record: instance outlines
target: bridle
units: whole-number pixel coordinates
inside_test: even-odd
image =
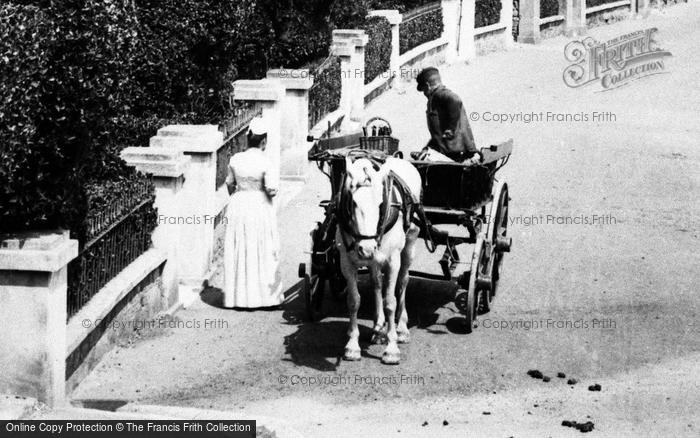
[[[404,221],[404,232],[410,225],[410,219],[412,211],[412,199],[405,184],[394,172],[390,172],[382,181],[383,187],[383,194],[379,217],[375,234],[366,235],[359,232],[353,218],[352,201],[352,196],[354,192],[350,192],[347,188],[347,172],[343,178],[340,190],[335,201],[335,212],[341,231],[341,238],[345,247],[348,252],[352,251],[358,242],[364,240],[375,240],[378,248],[385,233],[395,225],[399,218],[399,212],[403,211]],[[363,183],[354,190],[371,185],[366,182],[369,178]],[[351,242],[346,238],[351,237]]]

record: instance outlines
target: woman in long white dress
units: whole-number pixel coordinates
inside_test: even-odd
[[[251,308],[277,306],[283,302],[283,295],[279,271],[279,238],[275,211],[272,201],[277,192],[278,186],[277,175],[264,151],[266,143],[267,132],[264,120],[258,116],[251,122],[248,134],[248,148],[244,151],[236,154],[230,159],[227,180],[229,191],[232,195],[226,213],[226,232],[224,248],[224,306],[230,308],[234,307]]]

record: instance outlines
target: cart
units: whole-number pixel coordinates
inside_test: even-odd
[[[464,317],[465,330],[469,334],[477,324],[477,317],[490,311],[501,273],[504,253],[510,252],[511,238],[507,236],[509,194],[506,182],[495,179],[496,172],[509,160],[514,142],[509,141],[480,149],[483,159],[480,165],[468,165],[452,162],[434,162],[410,160],[420,173],[423,187],[422,199],[416,219],[421,228],[420,234],[431,253],[443,248],[439,263],[442,273],[436,274],[412,270],[410,276],[452,282],[457,285],[454,301],[457,308]],[[322,304],[327,291],[338,297],[343,294],[345,281],[340,270],[340,257],[336,237],[337,219],[335,215],[335,207],[345,171],[345,156],[359,149],[367,149],[379,157],[390,155],[403,157],[398,148],[398,140],[390,135],[390,130],[380,130],[383,135],[369,135],[367,128],[362,132],[331,138],[318,139],[307,155],[330,180],[331,198],[320,203],[325,213],[324,221],[318,222],[311,234],[310,261],[299,265],[299,275],[303,280],[303,292],[307,320],[316,321],[322,318]],[[456,248],[461,245],[474,245],[470,259],[462,261]],[[453,225],[447,231],[440,225]]]

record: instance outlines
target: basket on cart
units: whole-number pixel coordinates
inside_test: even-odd
[[[398,151],[399,145],[399,139],[389,136],[364,136],[359,138],[359,148],[365,150],[374,150],[381,151],[389,155],[394,155]]]

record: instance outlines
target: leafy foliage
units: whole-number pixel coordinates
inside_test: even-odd
[[[540,11],[540,18],[544,18],[554,16],[559,14],[559,0],[541,0]]]
[[[391,49],[391,26],[385,17],[371,17],[365,23],[364,28],[368,36],[368,43],[365,48],[365,67],[364,82],[369,83],[379,75],[387,71],[390,67]]]
[[[399,39],[400,53],[402,54],[424,43],[437,39],[442,35],[443,29],[442,7],[407,21],[402,22],[399,26]]]
[[[478,28],[494,24],[500,22],[501,4],[501,0],[476,0],[475,7],[475,27]]]
[[[0,6],[0,73],[4,79],[0,85],[0,99],[3,105],[0,114],[0,125],[8,128],[0,131],[2,161],[0,165],[0,180],[3,190],[0,194],[0,231],[15,231],[30,228],[67,227],[80,234],[87,203],[84,181],[98,164],[103,164],[104,155],[95,145],[103,141],[111,119],[119,110],[120,102],[128,89],[128,74],[120,67],[133,48],[132,34],[126,30],[129,17],[113,9],[115,2],[74,2],[66,1],[57,6],[50,2],[35,2],[40,5],[6,3]]]

